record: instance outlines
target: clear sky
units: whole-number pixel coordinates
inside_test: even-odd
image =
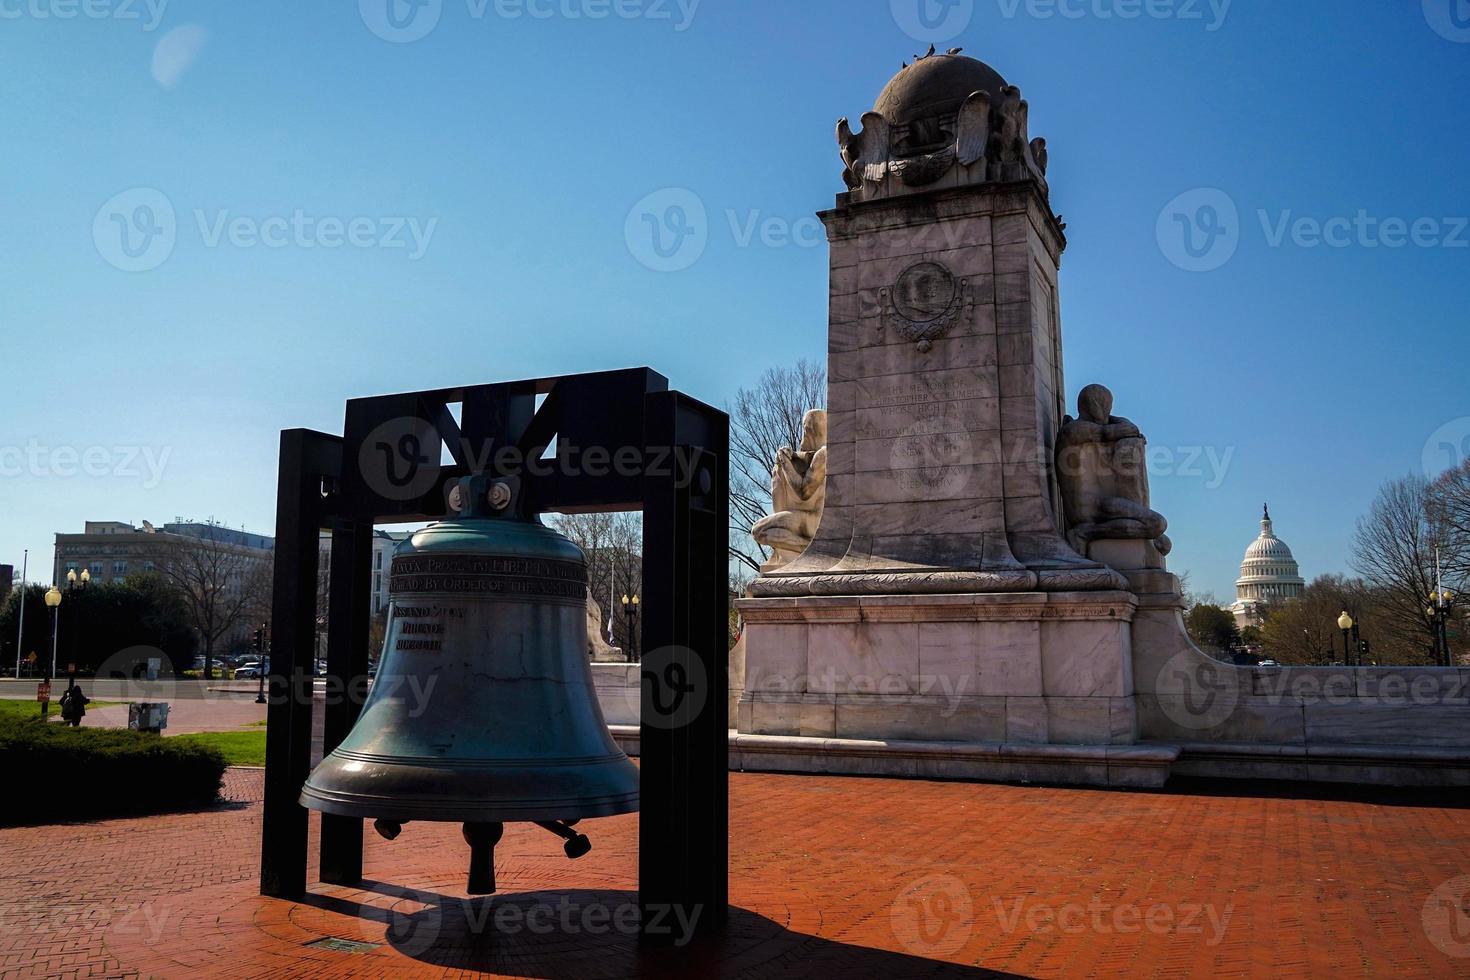
[[[271,533],[277,430],[298,425],[338,431],[347,396],[648,364],[688,392],[720,406],[769,366],[825,355],[827,250],[810,217],[842,189],[833,123],[863,113],[901,62],[935,42],[987,60],[1030,100],[1032,134],[1048,138],[1054,204],[1069,224],[1061,287],[1068,389],[1104,381],[1155,449],[1155,506],[1171,519],[1176,569],[1226,600],[1265,499],[1308,576],[1346,569],[1351,527],[1381,483],[1470,438],[1466,359],[1470,246],[1470,3],[1460,0],[772,0],[248,0],[0,0],[0,560],[49,573],[53,532],[80,530],[83,520],[206,518]],[[691,251],[663,260],[638,233],[635,203],[685,200],[706,213]]]

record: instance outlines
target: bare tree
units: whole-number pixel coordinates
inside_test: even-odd
[[[631,625],[621,602],[622,595],[641,595],[642,553],[642,516],[638,513],[618,512],[563,515],[549,515],[549,523],[582,549],[587,558],[589,592],[601,611],[605,630],[611,631],[611,645],[621,647],[627,655],[639,650],[636,640],[640,629],[635,619]]]
[[[1463,582],[1470,581],[1470,460],[1446,471],[1430,483],[1428,490],[1430,524],[1442,530],[1446,546],[1442,555],[1447,576],[1452,580]]]
[[[1374,641],[1375,655],[1388,655],[1388,648],[1377,641],[1374,631],[1380,628],[1384,616],[1373,592],[1364,581],[1337,575],[1322,575],[1305,587],[1300,597],[1273,601],[1264,610],[1264,621],[1260,629],[1261,643],[1268,655],[1283,664],[1318,666],[1344,662],[1347,652],[1341,647],[1341,636],[1337,621],[1343,611],[1349,612],[1363,627],[1363,637]]]
[[[754,573],[769,556],[750,536],[752,526],[771,511],[771,474],[777,451],[783,446],[798,447],[802,439],[802,419],[807,411],[826,407],[826,368],[803,359],[793,367],[768,369],[754,387],[737,391],[731,409],[731,506],[730,557]]]
[[[197,631],[204,649],[204,678],[209,679],[217,645],[237,635],[269,606],[272,562],[228,540],[228,528],[210,522],[198,536],[179,536],[180,540],[173,542],[156,569],[183,601],[190,626]]]
[[[1366,579],[1379,599],[1381,623],[1376,624],[1390,641],[1432,657],[1434,631],[1424,612],[1430,595],[1436,586],[1436,548],[1442,566],[1452,574],[1445,584],[1458,593],[1467,558],[1465,539],[1453,533],[1442,506],[1436,505],[1429,481],[1422,476],[1412,475],[1383,485],[1368,514],[1357,523],[1353,565]]]

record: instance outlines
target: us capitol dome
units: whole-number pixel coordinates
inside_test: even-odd
[[[1237,583],[1237,602],[1230,608],[1240,628],[1261,624],[1263,617],[1262,605],[1301,597],[1306,585],[1289,545],[1275,535],[1273,522],[1267,504],[1261,524],[1261,534],[1246,551]]]

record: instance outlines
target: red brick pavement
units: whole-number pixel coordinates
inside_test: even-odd
[[[320,886],[301,904],[256,896],[260,775],[235,769],[228,782],[237,802],[204,813],[0,831],[0,972],[5,976],[475,976],[486,972],[541,976],[711,975],[888,977],[988,971],[1031,976],[1470,976],[1468,812],[1425,797],[1290,798],[1251,788],[1236,796],[1199,788],[1143,793],[847,778],[732,774],[732,908],[726,937],[715,947],[642,952],[626,930],[635,888],[636,816],[589,821],[594,852],[573,864],[543,830],[510,827],[500,852],[501,896],[465,900],[462,874],[467,851],[455,826],[411,824],[396,842],[369,841],[362,889]],[[349,949],[322,947],[322,939],[362,943]]]

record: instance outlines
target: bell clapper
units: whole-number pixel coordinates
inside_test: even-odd
[[[504,824],[499,822],[485,823],[465,823],[463,830],[464,838],[471,848],[471,855],[467,890],[470,895],[494,894],[497,889],[495,875],[494,851],[503,836]]]
[[[564,851],[568,858],[575,859],[585,855],[591,850],[591,842],[585,835],[577,833],[570,828],[579,821],[536,821],[537,825],[565,840]]]
[[[390,841],[394,840],[401,834],[403,825],[401,822],[382,819],[376,819],[373,825],[376,832],[385,839]]]

